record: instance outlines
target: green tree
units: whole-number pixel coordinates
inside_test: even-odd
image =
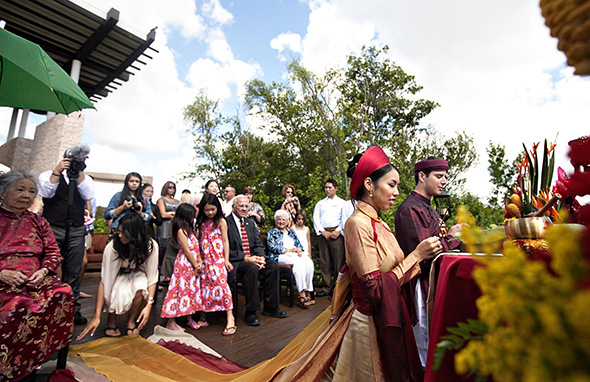
[[[504,208],[504,202],[510,192],[513,185],[515,184],[517,172],[517,168],[516,164],[520,161],[521,156],[519,156],[511,162],[506,158],[505,147],[499,144],[495,145],[491,140],[486,151],[488,155],[488,171],[491,179],[490,180],[494,187],[491,195],[488,200],[489,205],[499,208]]]
[[[184,120],[190,125],[187,131],[193,135],[193,145],[195,152],[196,167],[194,171],[184,175],[185,178],[194,177],[197,175],[208,175],[217,180],[221,176],[220,169],[221,164],[218,146],[220,142],[219,139],[219,126],[228,121],[218,110],[219,101],[213,101],[208,98],[204,89],[201,89],[192,104],[186,106],[183,110]]]
[[[339,98],[343,123],[349,127],[357,144],[356,149],[372,145],[387,146],[396,156],[406,149],[407,138],[412,138],[419,129],[419,121],[438,106],[436,102],[413,97],[423,88],[415,82],[414,76],[409,75],[388,58],[384,58],[390,49],[386,46],[381,49],[374,47],[363,47],[360,56],[350,55],[344,73],[344,81],[339,82],[339,89],[343,97]]]
[[[331,71],[321,77],[307,70],[294,60],[288,67],[290,82],[300,89],[298,94],[291,85],[275,83],[267,84],[259,80],[250,81],[247,85],[246,103],[249,108],[258,110],[258,114],[267,122],[266,127],[275,135],[285,151],[293,154],[297,160],[292,164],[301,169],[296,180],[299,189],[303,191],[308,189],[309,174],[321,178],[331,177],[344,182],[348,156],[352,150],[348,144],[350,134],[339,120],[339,111],[333,101],[338,96],[336,84],[340,75],[337,71]]]
[[[448,160],[452,169],[449,177],[458,189],[463,181],[460,175],[476,161],[477,157],[473,147],[473,138],[464,132],[459,132],[450,137],[444,137],[431,126],[423,129],[419,122],[438,105],[434,102],[416,97],[422,88],[414,79],[387,57],[388,49],[364,48],[359,55],[350,55],[344,67],[331,69],[321,75],[311,72],[295,60],[287,66],[289,81],[266,83],[256,78],[246,84],[245,103],[250,112],[256,114],[264,125],[264,138],[242,128],[238,119],[230,120],[235,128],[224,134],[217,133],[219,126],[230,121],[217,113],[217,102],[209,101],[202,92],[193,104],[185,110],[185,119],[191,123],[197,158],[203,161],[197,171],[207,170],[224,182],[234,185],[238,190],[247,185],[256,187],[259,202],[264,199],[265,207],[270,208],[281,198],[280,189],[286,182],[294,185],[304,207],[311,213],[316,202],[323,197],[323,186],[326,179],[333,178],[339,182],[339,195],[349,200],[349,179],[345,176],[349,158],[372,145],[382,146],[400,168],[403,187],[400,202],[414,187],[412,163],[431,155],[442,157]]]
[[[349,181],[345,176],[348,160],[356,153],[372,145],[381,145],[395,158],[413,147],[412,139],[419,130],[419,121],[437,106],[436,102],[415,98],[415,94],[423,88],[415,83],[414,77],[407,74],[390,60],[384,57],[388,51],[388,46],[381,49],[372,47],[363,49],[360,55],[350,55],[344,68],[328,70],[322,77],[314,74],[294,60],[288,67],[290,83],[286,84],[276,83],[266,84],[259,80],[253,80],[247,84],[246,103],[251,108],[256,108],[272,133],[276,134],[287,150],[296,154],[307,177],[300,177],[300,188],[310,193],[328,177],[336,179],[339,183],[344,197],[348,198]],[[316,183],[306,183],[311,175]]]

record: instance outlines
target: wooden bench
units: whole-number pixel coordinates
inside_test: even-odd
[[[87,254],[88,264],[87,262],[86,270],[89,271],[101,270],[102,259],[104,250],[108,241],[108,233],[94,233],[92,240],[92,244]]]

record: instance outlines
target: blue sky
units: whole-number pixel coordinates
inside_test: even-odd
[[[244,83],[254,78],[270,81],[284,81],[285,66],[290,58],[299,57],[305,66],[318,73],[343,64],[349,53],[358,53],[363,45],[389,46],[391,58],[425,88],[418,96],[438,102],[441,106],[423,120],[424,126],[431,124],[444,134],[451,135],[459,129],[473,135],[480,155],[479,163],[466,175],[471,192],[484,196],[492,189],[487,176],[485,148],[490,140],[506,145],[509,156],[514,156],[527,144],[545,139],[553,140],[558,132],[557,163],[569,171],[566,155],[568,141],[589,133],[587,110],[590,103],[590,80],[574,75],[544,23],[537,0],[502,0],[484,3],[467,0],[409,2],[398,0],[269,0],[263,1],[187,0],[95,0],[86,2],[74,0],[104,16],[112,6],[120,11],[120,25],[144,37],[154,26],[158,26],[154,47],[160,51],[147,65],[114,93],[96,104],[97,111],[86,111],[83,141],[93,148],[88,162],[89,170],[124,174],[134,171],[153,176],[156,190],[166,181],[189,169],[192,162],[191,138],[182,119],[182,107],[192,102],[199,89],[206,88],[210,98],[220,100],[224,112],[233,115],[240,104]],[[111,195],[122,186],[99,184],[98,205],[106,205]],[[204,179],[180,182],[179,187],[201,192]],[[0,123],[7,127],[11,110],[0,107]],[[249,127],[254,133],[265,134],[261,126],[253,124]],[[0,139],[4,139],[8,128],[0,131]],[[27,134],[32,136],[35,128],[31,125]]]

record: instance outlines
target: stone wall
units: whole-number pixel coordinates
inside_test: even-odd
[[[33,141],[23,137],[19,137],[12,139],[0,147],[0,163],[15,170],[29,170],[30,159],[33,145]]]
[[[66,149],[80,143],[82,138],[82,133],[84,122],[84,115],[80,112],[74,112],[69,115],[57,114],[36,127],[35,135],[33,140],[20,137],[12,139],[0,147],[0,163],[15,170],[27,170],[32,172],[37,175],[46,170],[54,169],[58,161],[62,158]]]
[[[68,115],[58,114],[37,126],[33,142],[28,169],[27,170],[37,174],[47,170],[52,170],[63,155],[66,149],[78,144],[81,142],[84,122],[84,115],[80,112],[74,112]]]

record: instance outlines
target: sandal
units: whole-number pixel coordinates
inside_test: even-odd
[[[107,337],[120,337],[121,335],[117,327],[108,327],[104,329],[104,336]],[[109,330],[113,331],[115,334],[116,335],[111,335],[107,334],[107,330],[108,332]]]
[[[194,330],[198,330],[202,325],[200,325],[191,318],[189,318],[187,322],[187,324],[190,328]]]
[[[133,327],[128,327],[126,330],[126,335],[128,336],[133,335],[137,335],[139,334],[139,330],[137,326]]]
[[[208,327],[209,325],[207,321],[203,320],[199,320],[197,323],[199,327]]]
[[[176,322],[172,322],[169,320],[166,326],[166,329],[175,331],[179,331],[184,332],[185,330],[183,327],[179,326]]]
[[[301,296],[299,296],[298,299],[299,303],[302,308],[307,309],[309,305],[308,302],[308,301],[305,297]]]
[[[308,298],[307,299],[308,305],[312,305],[316,304],[315,300]]]
[[[233,335],[236,332],[237,328],[236,326],[231,326],[233,327],[226,327],[223,332],[222,334],[225,336]]]

